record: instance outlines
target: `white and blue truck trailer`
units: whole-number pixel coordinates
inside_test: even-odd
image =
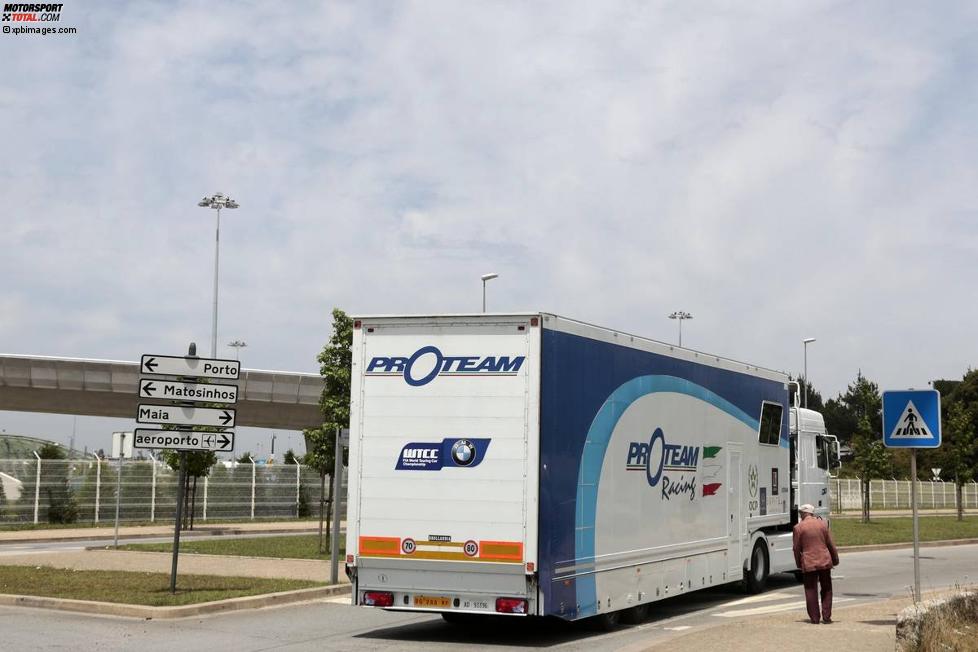
[[[800,504],[812,503],[823,518],[829,514],[829,473],[837,464],[837,445],[817,412],[797,407],[786,374],[545,313],[354,317],[346,560],[354,604],[398,610],[440,612],[449,620],[471,614],[554,616],[569,620],[598,616],[605,624],[642,617],[655,601],[733,581],[760,591],[770,573],[795,571],[790,534]]]

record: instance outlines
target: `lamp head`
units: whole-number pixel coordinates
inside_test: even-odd
[[[481,276],[481,281],[485,282],[499,277],[498,273],[488,273]]]
[[[805,338],[803,341],[804,345],[805,344],[811,343],[816,341],[816,338]]]

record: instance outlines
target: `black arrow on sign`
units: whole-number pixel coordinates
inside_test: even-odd
[[[152,384],[153,381],[147,381],[143,386],[143,392],[148,395],[152,396],[156,389]]]
[[[158,365],[154,358],[150,358],[145,361],[143,365],[148,373],[152,373]]]
[[[233,420],[233,416],[227,410],[223,410],[223,415],[218,418],[223,421],[222,425],[226,426]]]
[[[220,443],[221,445],[221,449],[227,448],[228,444],[232,441],[227,435],[222,433],[221,435],[222,439]]]

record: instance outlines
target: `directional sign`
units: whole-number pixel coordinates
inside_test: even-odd
[[[134,432],[133,447],[139,449],[165,449],[194,451],[192,450],[223,452],[231,452],[234,448],[234,432],[228,431],[214,433],[210,432],[197,432],[189,430],[170,430],[137,428]]]
[[[239,378],[240,368],[240,362],[235,360],[217,359],[211,359],[144,354],[141,358],[140,372],[146,374],[184,376],[201,377],[234,380]]]
[[[938,390],[887,391],[883,393],[883,433],[884,445],[888,447],[919,448],[938,448],[941,444],[941,420],[940,395]]]
[[[136,421],[140,423],[152,424],[227,427],[235,427],[235,410],[230,408],[221,409],[183,406],[166,406],[146,404],[139,404]]]
[[[238,387],[234,385],[184,383],[151,379],[140,379],[139,390],[139,398],[145,398],[184,401],[223,403],[233,404],[237,402]]]

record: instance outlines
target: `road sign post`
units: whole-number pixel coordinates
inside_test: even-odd
[[[911,448],[911,490],[914,574],[914,602],[918,602],[920,598],[919,529],[918,508],[917,448],[938,448],[941,444],[941,422],[940,395],[938,390],[925,390],[885,391],[882,396],[883,442],[886,447]]]
[[[170,592],[175,593],[180,538],[188,468],[188,451],[232,452],[234,448],[234,432],[222,429],[235,426],[235,410],[230,408],[197,407],[197,402],[232,404],[237,403],[238,385],[195,382],[201,379],[238,380],[240,373],[240,362],[234,360],[197,358],[195,343],[190,343],[187,356],[172,356],[145,354],[141,357],[140,373],[155,376],[172,376],[175,380],[154,377],[140,378],[138,393],[140,398],[170,401],[169,405],[139,403],[136,419],[138,423],[177,427],[171,429],[149,428],[135,428],[133,435],[133,448],[179,450],[180,470],[175,517],[173,552],[170,583]],[[200,432],[198,425],[219,429],[212,432]]]
[[[174,537],[172,556],[170,587],[171,594],[175,594],[176,590],[176,581],[181,528],[182,522],[182,512],[188,462],[186,451],[180,451],[180,468],[179,481],[177,490]]]

